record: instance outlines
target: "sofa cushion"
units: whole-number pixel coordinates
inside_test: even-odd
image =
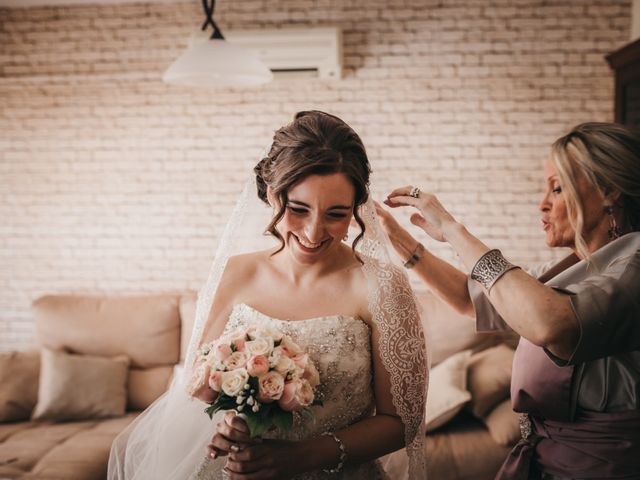
[[[500,403],[482,419],[492,437],[497,444],[505,446],[513,445],[520,437],[519,415],[513,411],[510,398]]]
[[[23,352],[12,352],[0,353],[0,422],[11,422],[29,419],[37,401],[40,364],[40,353],[36,351],[27,351]]]
[[[426,435],[425,449],[427,460],[428,479],[443,480],[493,480],[509,451],[507,447],[497,445],[484,427],[479,421],[463,411],[454,420],[435,432]],[[408,458],[404,450],[398,450],[382,458],[381,461],[393,480],[408,480],[406,473],[408,462]]]
[[[473,355],[469,361],[468,378],[468,387],[472,397],[469,407],[472,413],[478,418],[482,418],[501,402],[510,396],[510,385],[514,352],[511,348],[505,345],[500,345]]]
[[[466,387],[467,379],[467,364],[472,351],[466,350],[450,357],[433,368],[430,373],[429,380],[429,390],[426,405],[426,431],[434,430],[448,422],[461,410],[471,397]]]
[[[463,411],[452,421],[436,432],[427,435],[425,448],[427,453],[429,478],[440,480],[492,480],[507,456],[510,449],[495,443],[486,428],[478,421]]]
[[[507,343],[515,347],[518,338],[515,334],[507,332],[476,333],[474,320],[457,312],[451,307],[430,292],[422,292],[415,294],[422,309],[421,315],[432,366],[436,365],[457,352],[467,349],[477,352],[502,343]]]
[[[168,389],[173,372],[173,367],[167,366],[145,369],[130,369],[127,382],[127,409],[131,411],[140,411],[145,409],[150,405]]]
[[[102,479],[106,477],[109,452],[113,440],[138,414],[128,414],[127,416],[109,420],[61,423],[41,422],[24,422],[16,424],[0,424],[0,478],[11,478],[49,480],[85,480]]]
[[[191,292],[185,294],[180,297],[179,308],[181,323],[181,344],[180,363],[184,362],[188,348],[194,323],[197,299],[197,296],[195,292]]]
[[[38,402],[33,413],[33,419],[66,420],[76,420],[120,416],[124,414],[126,405],[126,383],[128,374],[129,360],[125,355],[114,359],[84,355],[75,355],[53,350],[43,347],[41,361],[41,372],[39,386]]]
[[[111,357],[124,354],[130,358],[133,366],[137,368],[145,368],[175,364],[179,361],[180,337],[180,324],[177,295],[153,295],[124,297],[112,296],[89,296],[58,295],[41,297],[32,304],[36,325],[37,337],[40,344],[56,350],[67,350],[74,353]]]

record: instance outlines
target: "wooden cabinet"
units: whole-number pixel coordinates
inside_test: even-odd
[[[615,72],[615,122],[637,127],[640,127],[640,39],[631,43],[608,55],[606,58],[610,66]]]

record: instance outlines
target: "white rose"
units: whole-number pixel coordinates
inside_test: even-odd
[[[259,337],[268,337],[274,340],[275,341],[279,341],[283,338],[283,334],[279,331],[278,330],[267,327],[260,327],[256,332],[256,336]]]
[[[229,341],[230,342],[234,342],[240,340],[245,340],[246,338],[246,333],[244,329],[240,328],[238,328],[229,333],[225,335]]]
[[[259,355],[263,355],[268,356],[273,348],[274,342],[271,337],[261,337],[250,341],[246,342],[245,347],[245,351],[251,356]]]
[[[226,358],[223,362],[227,370],[233,370],[246,367],[249,357],[245,352],[236,351]]]
[[[227,395],[232,397],[237,395],[243,391],[244,385],[249,381],[249,374],[243,367],[229,372],[224,372],[222,375],[222,382],[221,387],[223,392]]]
[[[282,347],[279,346],[274,348],[269,357],[269,361],[272,368],[275,368],[275,366],[278,362],[281,357],[286,357],[288,356],[286,352]]]
[[[258,396],[258,400],[263,403],[270,403],[275,400],[279,400],[282,395],[285,382],[284,377],[275,371],[271,371],[259,377],[258,381],[259,387]]]
[[[275,369],[284,376],[291,371],[295,370],[297,367],[293,360],[285,355],[280,355],[275,364]]]
[[[243,352],[234,352],[221,362],[227,370],[234,370],[237,368],[242,368],[246,367],[247,363],[249,360],[249,355]]]

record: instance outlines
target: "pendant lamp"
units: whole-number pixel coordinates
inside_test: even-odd
[[[224,38],[213,18],[213,13],[215,6],[215,0],[202,0],[205,17],[201,30],[205,31],[210,24],[214,30],[209,38],[192,38],[189,46],[185,52],[176,59],[163,75],[163,82],[171,84],[193,86],[254,86],[266,83],[273,79],[273,75],[269,69],[254,52],[228,42]]]

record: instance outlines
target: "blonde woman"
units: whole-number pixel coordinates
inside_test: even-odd
[[[397,253],[436,294],[460,311],[476,319],[477,330],[511,329],[522,336],[514,359],[511,390],[514,411],[521,412],[522,440],[516,445],[498,475],[498,479],[533,479],[640,478],[640,138],[623,126],[605,123],[581,123],[554,143],[544,171],[545,193],[539,205],[542,227],[549,247],[568,247],[574,252],[563,260],[524,272],[474,236],[443,207],[436,197],[415,187],[396,188],[384,202],[391,208],[410,206],[418,210],[410,220],[433,238],[451,245],[471,274],[467,275],[425,250],[382,206],[377,206],[379,215]]]

